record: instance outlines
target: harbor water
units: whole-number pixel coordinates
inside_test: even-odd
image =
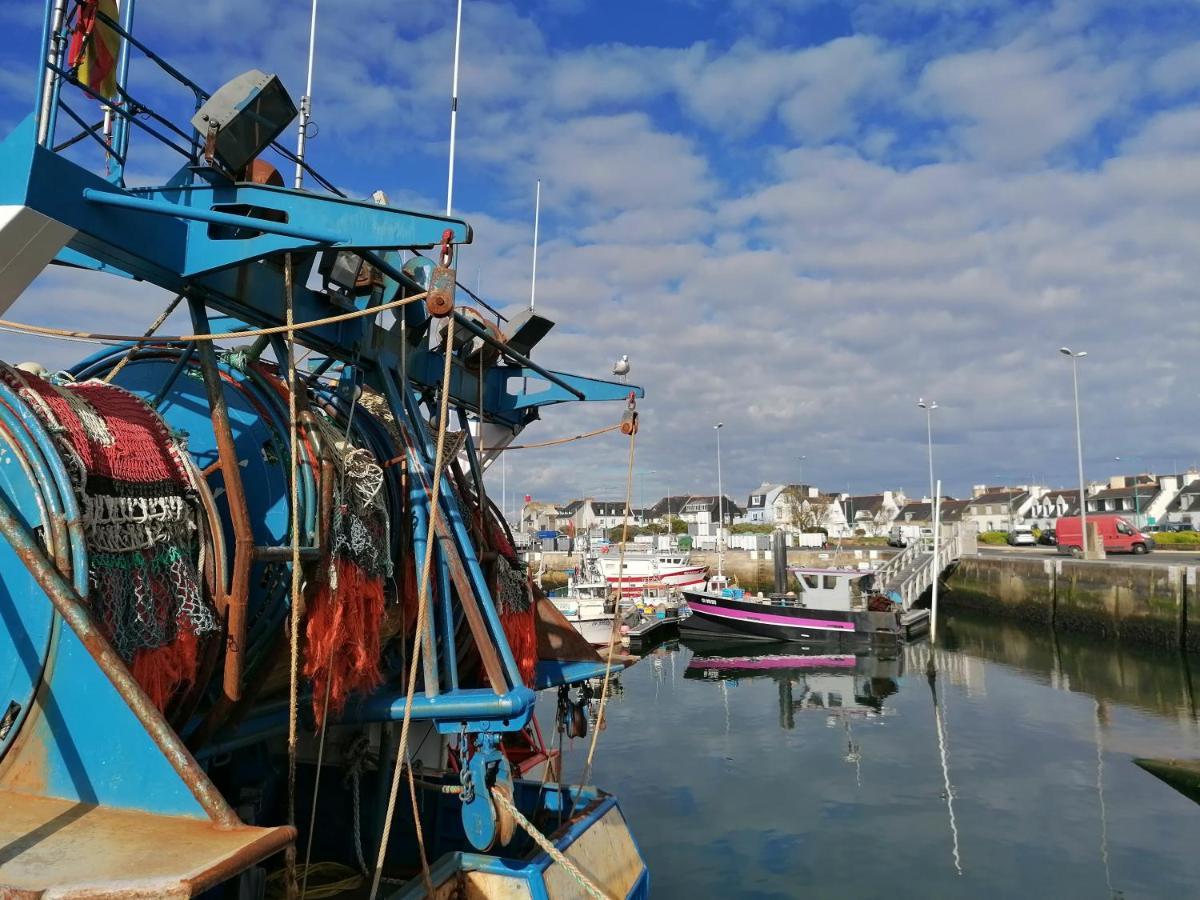
[[[1200,681],[1200,660],[1134,649],[958,614],[944,618],[938,651],[921,642],[888,654],[857,654],[813,646],[675,643],[660,648],[620,676],[601,736],[592,779],[617,793],[650,868],[656,897],[1183,897],[1200,893],[1200,807],[1132,762],[1137,757],[1200,758],[1200,729],[1193,686]],[[575,740],[564,747],[567,779],[582,772],[588,741]]]

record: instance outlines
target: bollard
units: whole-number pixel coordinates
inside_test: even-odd
[[[774,582],[774,591],[778,594],[783,594],[787,592],[788,582],[788,553],[785,533],[777,528],[772,534],[772,551]]]

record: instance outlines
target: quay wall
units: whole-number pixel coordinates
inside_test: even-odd
[[[1185,648],[1200,653],[1200,593],[1196,566],[1128,564],[1082,561],[1067,558],[1033,559],[970,556],[961,559],[948,578],[944,601],[949,607],[960,606],[1071,631],[1163,648]]]

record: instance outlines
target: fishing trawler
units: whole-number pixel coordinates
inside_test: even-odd
[[[639,596],[649,589],[663,588],[679,590],[703,584],[708,574],[708,566],[691,564],[688,552],[679,551],[625,551],[623,557],[617,548],[610,548],[596,557],[596,563],[602,576],[614,587],[618,587],[625,596]]]
[[[697,591],[684,590],[683,595],[691,615],[681,623],[681,629],[692,636],[719,639],[743,638],[774,641],[898,639],[904,634],[900,606],[871,592],[871,571],[856,569],[794,567],[789,569],[795,590],[786,594],[752,595],[737,586],[711,585],[709,590]]]
[[[213,90],[186,76],[133,33],[134,2],[47,0],[32,113],[0,141],[0,311],[7,310],[48,264],[96,273],[97,290],[116,292],[131,278],[165,289],[166,309],[142,335],[119,335],[3,322],[6,330],[102,343],[98,352],[55,376],[36,364],[0,367],[0,514],[0,896],[264,898],[268,884],[295,897],[329,876],[361,897],[646,896],[649,876],[616,799],[593,786],[521,777],[551,764],[534,713],[537,693],[608,677],[608,668],[530,583],[502,517],[482,486],[488,460],[475,441],[487,428],[518,434],[552,403],[617,400],[626,434],[637,429],[637,387],[546,370],[529,356],[554,323],[528,309],[508,321],[480,300],[465,307],[453,263],[472,228],[450,214],[418,213],[344,195],[302,153],[310,97],[302,99],[297,152],[278,142],[299,112],[278,77],[254,69]],[[179,169],[163,182],[133,186],[134,172],[161,171],[162,156],[135,168],[133,154],[152,145],[178,157]],[[128,78],[132,56],[159,99],[173,86],[180,105],[158,108]],[[186,335],[159,330],[175,308],[189,315]],[[295,167],[294,187],[286,187],[279,166]]]

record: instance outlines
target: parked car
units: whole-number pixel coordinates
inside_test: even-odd
[[[1192,530],[1190,525],[1186,523],[1166,522],[1161,522],[1154,525],[1146,527],[1145,531],[1153,533],[1177,533]]]
[[[1009,546],[1034,546],[1037,542],[1030,527],[1019,526],[1009,531],[1006,540]]]
[[[1047,546],[1056,546],[1058,542],[1055,529],[1051,528],[1043,529],[1039,536],[1038,541],[1039,544]]]
[[[1143,531],[1123,516],[1114,514],[1087,515],[1089,530],[1093,523],[1098,526],[1104,550],[1109,553],[1127,552],[1142,555],[1155,549],[1155,541],[1151,535]],[[1083,541],[1081,520],[1079,516],[1067,516],[1057,519],[1055,530],[1058,542],[1058,552],[1078,557],[1082,554]]]

